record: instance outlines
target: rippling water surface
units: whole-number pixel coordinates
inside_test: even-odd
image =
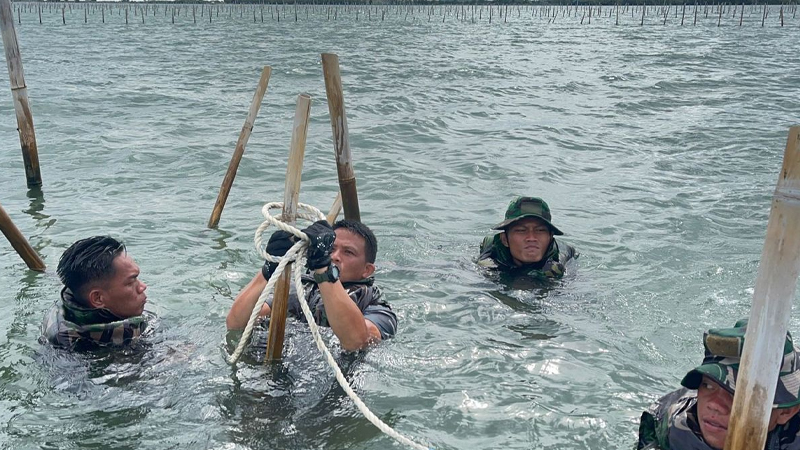
[[[223,361],[224,319],[234,297],[262,264],[251,243],[263,202],[281,200],[296,95],[306,91],[314,98],[300,200],[327,210],[338,189],[319,53],[339,54],[363,219],[380,239],[378,279],[400,318],[399,336],[358,357],[339,357],[348,377],[370,408],[400,432],[439,449],[606,449],[631,447],[642,408],[676,386],[685,372],[702,358],[701,331],[748,315],[771,199],[789,127],[800,122],[799,20],[788,13],[782,29],[774,6],[762,29],[759,11],[745,11],[743,27],[727,12],[720,28],[713,12],[681,27],[672,10],[665,26],[654,8],[643,28],[628,10],[617,27],[607,9],[582,26],[574,15],[550,23],[527,9],[510,10],[506,23],[479,10],[474,23],[418,11],[407,17],[395,8],[382,23],[377,12],[339,10],[334,22],[322,6],[295,22],[292,8],[277,22],[268,6],[254,24],[251,9],[222,8],[211,20],[184,6],[173,25],[161,8],[141,21],[131,8],[128,26],[118,8],[101,23],[95,8],[84,22],[83,9],[65,10],[45,10],[41,26],[35,10],[25,10],[17,27],[36,128],[44,185],[41,191],[27,191],[8,84],[0,98],[0,202],[49,265],[44,275],[29,271],[5,241],[0,244],[0,448],[364,448],[397,446],[365,421],[337,385],[302,327],[291,327],[287,357],[280,367],[245,364],[234,370]],[[127,355],[67,355],[37,344],[42,315],[57,297],[60,284],[53,271],[62,252],[77,238],[106,233],[122,238],[143,270],[152,310],[161,317],[149,348]],[[550,203],[557,224],[582,254],[573,272],[564,282],[543,291],[497,285],[474,266],[479,240],[501,218],[508,200],[517,194],[540,195]],[[264,64],[273,66],[269,88],[218,230],[205,226]],[[800,319],[792,317],[791,328],[800,332]]]

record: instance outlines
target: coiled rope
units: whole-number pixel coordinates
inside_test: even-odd
[[[229,364],[235,364],[241,355],[250,338],[257,317],[264,303],[272,291],[279,277],[284,271],[287,264],[291,262],[295,262],[293,273],[297,297],[315,342],[329,366],[334,372],[336,380],[364,416],[368,420],[385,434],[405,445],[420,450],[429,450],[429,448],[419,444],[402,435],[385,423],[373,413],[369,409],[352,389],[329,350],[324,344],[317,325],[305,298],[305,290],[302,283],[302,276],[305,270],[306,260],[306,252],[309,240],[307,235],[298,229],[281,221],[277,217],[270,215],[269,210],[283,208],[283,202],[272,202],[264,205],[262,212],[266,220],[258,227],[255,233],[254,240],[257,250],[263,258],[278,265],[258,299],[251,314],[242,336],[235,350],[227,359]],[[287,252],[283,257],[276,257],[268,254],[264,248],[262,238],[263,232],[273,225],[280,229],[291,233],[299,239]],[[325,218],[321,211],[310,205],[299,203],[297,217],[311,221],[324,220]]]

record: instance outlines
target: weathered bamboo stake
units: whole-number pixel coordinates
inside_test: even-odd
[[[744,2],[742,2],[742,7],[740,13],[740,19],[739,24],[740,28],[742,26],[743,18],[744,6]]]
[[[723,9],[721,5],[719,8],[718,25],[719,28],[721,25],[721,21],[722,13]]]
[[[62,24],[65,25],[65,10],[66,8],[62,6]]]
[[[334,147],[340,191],[343,199],[344,215],[346,219],[360,221],[360,213],[353,162],[349,142],[349,133],[347,123],[338,58],[337,54],[322,54],[322,63],[332,129]]]
[[[762,18],[762,25],[760,26],[764,27],[765,20],[767,16],[767,6],[765,3],[764,8],[764,10]]]
[[[736,389],[730,419],[725,450],[747,450],[764,448],[784,347],[785,337],[789,323],[800,267],[800,125],[790,128],[781,171],[773,197],[766,237],[758,270],[741,362],[736,383]]]
[[[332,225],[334,224],[342,208],[342,197],[341,192],[337,192],[337,195],[325,219]]]
[[[2,36],[10,81],[10,85],[17,121],[17,125],[28,187],[41,186],[42,182],[33,120],[27,93],[21,56],[14,26],[11,4],[9,0],[0,0],[0,32]]]
[[[262,71],[249,111],[239,137],[227,171],[223,181],[208,224],[208,228],[215,228],[218,224],[242,157],[250,136],[264,96],[267,90],[268,85],[271,73],[271,66],[265,66]]]
[[[282,220],[286,223],[294,225],[295,221],[299,194],[310,109],[311,99],[306,93],[298,96],[295,116],[293,126],[292,138],[287,166],[284,196],[284,203]],[[280,360],[282,355],[286,318],[288,306],[288,298],[292,269],[292,264],[288,264],[278,280],[276,286],[271,307],[269,332],[265,360]]]
[[[16,251],[27,265],[29,269],[37,271],[44,271],[46,267],[39,255],[31,246],[13,222],[0,204],[0,230],[6,237]]]

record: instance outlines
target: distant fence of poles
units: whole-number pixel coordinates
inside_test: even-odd
[[[800,26],[797,16],[797,3],[759,4],[751,0],[748,4],[735,2],[639,4],[543,4],[539,5],[525,4],[387,4],[279,3],[219,4],[152,3],[40,2],[14,3],[14,12],[19,25],[44,24],[76,25],[89,23],[134,25],[161,24],[209,24],[234,21],[247,23],[318,21],[385,21],[447,23],[502,23],[525,22],[546,24],[561,23],[622,25],[725,26],[738,26],[783,27]]]

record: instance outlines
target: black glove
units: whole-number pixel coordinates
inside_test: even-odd
[[[325,220],[321,220],[316,222],[307,228],[302,230],[309,237],[309,244],[307,252],[307,266],[309,270],[313,270],[329,266],[331,262],[330,256],[336,236],[330,224]]]
[[[273,233],[270,238],[266,247],[266,252],[273,256],[280,257],[284,256],[287,252],[294,244],[294,235],[288,232],[282,230],[278,230]],[[278,263],[274,263],[266,260],[262,268],[262,274],[267,281],[268,281],[278,266]]]

